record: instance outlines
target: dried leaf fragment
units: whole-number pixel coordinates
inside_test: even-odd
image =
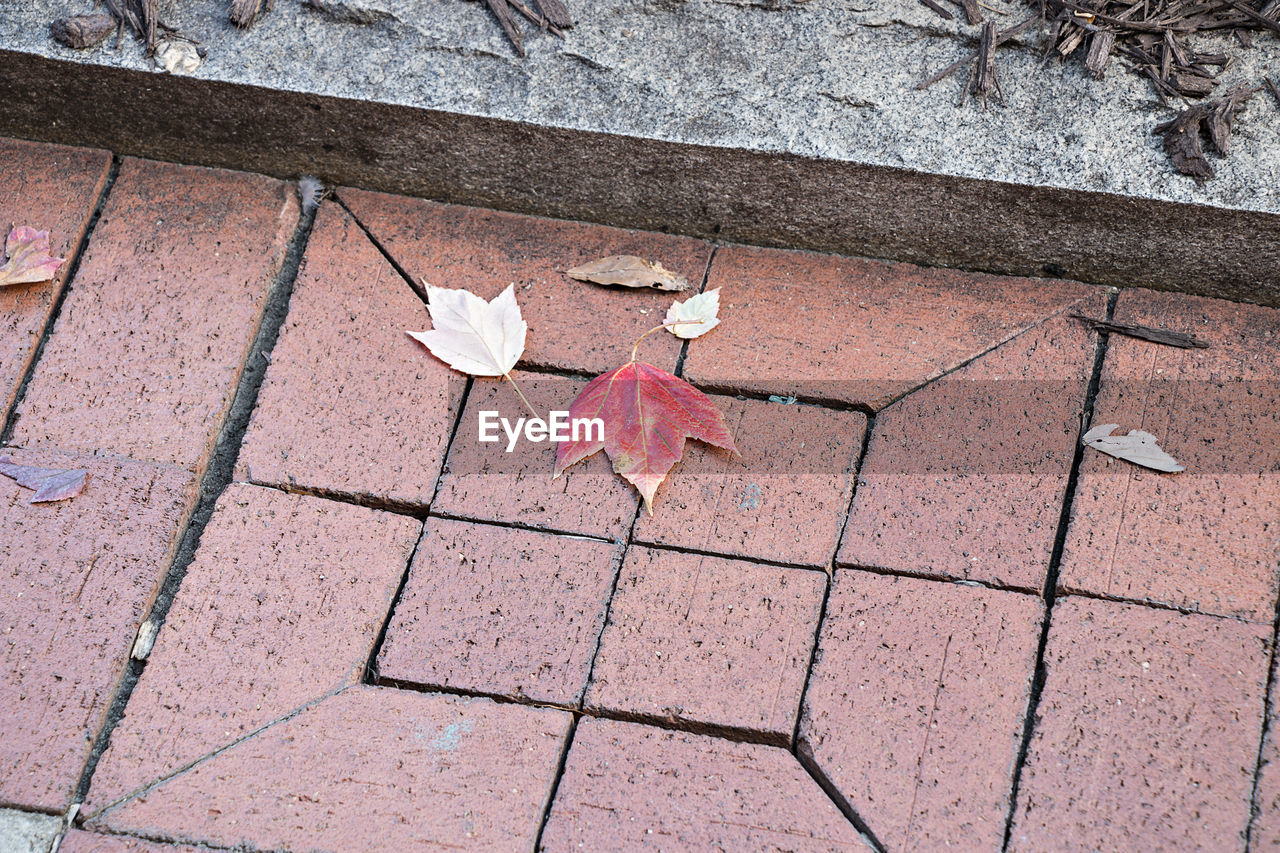
[[[633,288],[648,287],[666,291],[682,291],[688,288],[688,280],[666,269],[656,262],[650,262],[635,256],[621,255],[608,257],[565,271],[571,278],[603,285],[613,285]]]
[[[66,500],[77,496],[83,491],[88,479],[88,469],[59,469],[25,465],[14,462],[9,456],[0,457],[0,473],[13,479],[22,487],[35,490],[35,494],[30,501],[31,504]]]
[[[202,60],[196,46],[190,42],[180,39],[160,39],[156,45],[156,56],[161,65],[168,73],[180,75],[190,74],[197,70]]]
[[[27,226],[13,227],[6,240],[5,253],[8,259],[0,268],[0,287],[26,283],[35,283],[51,280],[65,260],[51,256],[49,235],[48,231],[39,231]]]
[[[683,301],[676,301],[668,310],[665,321],[670,332],[680,338],[691,339],[699,337],[719,325],[718,313],[719,307],[719,287]]]
[[[1150,433],[1139,430],[1131,430],[1125,435],[1110,435],[1117,428],[1119,424],[1104,424],[1092,428],[1081,438],[1085,444],[1113,457],[1144,467],[1163,472],[1179,472],[1185,470],[1184,466],[1158,446],[1156,437]]]
[[[737,450],[722,413],[706,395],[682,379],[646,363],[634,361],[596,377],[586,386],[570,406],[570,420],[600,418],[604,425],[603,438],[592,436],[576,441],[563,442],[558,445],[554,476],[558,477],[569,467],[603,449],[612,461],[613,468],[639,490],[651,515],[654,495],[669,471],[682,456],[686,438],[693,438],[737,454]]]
[[[528,326],[523,319],[511,284],[489,303],[464,289],[445,289],[428,285],[428,308],[434,328],[421,332],[408,331],[409,335],[427,347],[432,354],[456,370],[475,376],[506,376],[517,363],[524,350]]]

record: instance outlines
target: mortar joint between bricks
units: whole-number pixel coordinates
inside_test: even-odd
[[[429,508],[435,504],[443,478],[443,470],[438,475],[430,501],[427,506],[428,515],[423,518],[423,527],[402,572],[398,586],[381,624],[379,632],[371,649],[362,680],[366,683],[375,684],[383,683],[377,671],[377,660],[384,645],[393,615],[407,587],[413,563],[419,549],[428,535]],[[455,442],[474,383],[473,377],[467,376],[458,400],[456,412],[442,458],[447,460]]]
[[[1276,648],[1280,640],[1280,598],[1278,598],[1272,628],[1266,684],[1263,695],[1262,725],[1259,735],[1258,750],[1251,786],[1249,819],[1246,827],[1244,849],[1248,851],[1253,849],[1253,827],[1263,811],[1260,799],[1260,781],[1263,768],[1266,764],[1265,757],[1266,746],[1271,736],[1272,720],[1275,713],[1276,701],[1275,691],[1277,661]],[[1280,565],[1276,572],[1280,575]]]
[[[1073,460],[1066,485],[1042,595],[1045,604],[1030,692],[1024,717],[1022,736],[1016,758],[1010,788],[1009,805],[1001,851],[1007,851],[1011,840],[1021,781],[1030,749],[1041,696],[1048,676],[1045,658],[1062,559],[1085,447],[1080,438],[1090,426],[1099,389],[1109,341],[1108,336],[1099,334],[1096,341],[1094,361],[1082,408],[1080,434],[1076,436]],[[1112,289],[1107,298],[1106,320],[1113,320],[1119,292]]]

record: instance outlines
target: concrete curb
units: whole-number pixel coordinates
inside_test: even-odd
[[[1202,186],[1172,173],[1149,126],[1172,113],[1153,106],[1144,83],[1117,68],[1104,82],[1077,81],[1074,66],[1050,66],[1045,97],[1023,72],[1039,60],[1026,45],[1004,53],[1009,104],[986,111],[955,106],[963,74],[924,92],[910,91],[920,69],[935,69],[969,48],[956,35],[918,18],[926,9],[894,0],[892,12],[860,13],[844,0],[816,0],[781,15],[726,0],[665,3],[666,12],[623,0],[600,3],[564,43],[549,36],[529,34],[529,59],[509,59],[509,50],[481,7],[452,3],[433,12],[430,28],[402,24],[408,13],[388,5],[387,18],[373,27],[339,24],[296,6],[278,8],[249,33],[230,32],[220,5],[201,1],[177,23],[209,46],[210,57],[193,78],[154,73],[135,45],[74,53],[47,39],[47,20],[65,12],[45,0],[14,11],[25,23],[19,33],[0,31],[0,133],[290,177],[312,172],[332,182],[509,210],[663,230],[733,242],[800,247],[1013,274],[1062,276],[1115,286],[1141,286],[1280,305],[1280,158],[1275,104],[1260,95],[1240,120],[1231,159],[1215,161],[1220,176]],[[652,54],[653,70],[619,72],[617,34],[648,26],[666,51]],[[776,40],[808,34],[809,30],[841,21],[847,33],[813,29],[813,44],[796,55],[769,53]],[[1236,69],[1246,79],[1280,56],[1280,42],[1270,39]],[[835,61],[847,56],[842,38],[891,71],[870,73]],[[756,36],[770,43],[719,71],[714,63]],[[671,52],[702,67],[679,68]]]

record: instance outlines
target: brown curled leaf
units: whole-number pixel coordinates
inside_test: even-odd
[[[574,279],[604,285],[635,288],[648,287],[666,291],[682,291],[688,288],[688,280],[666,269],[659,263],[647,261],[636,256],[620,255],[607,257],[567,270],[566,274]]]

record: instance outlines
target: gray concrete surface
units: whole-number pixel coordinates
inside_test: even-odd
[[[62,818],[4,808],[0,808],[0,851],[7,853],[48,853],[62,826]]]
[[[913,84],[968,51],[978,28],[944,20],[914,0],[605,0],[574,7],[578,22],[563,41],[526,27],[528,59],[518,60],[482,5],[461,0],[326,0],[367,24],[350,23],[285,0],[250,32],[236,32],[225,21],[225,3],[183,0],[164,19],[204,43],[209,57],[191,78],[163,74],[133,44],[74,52],[48,39],[47,21],[80,7],[43,0],[0,1],[0,133],[110,147],[117,151],[291,175],[313,171],[333,181],[510,209],[671,230],[742,242],[808,247],[1007,272],[1066,275],[1106,284],[1155,286],[1280,304],[1280,108],[1263,92],[1238,120],[1231,159],[1210,158],[1219,176],[1202,185],[1174,173],[1150,128],[1173,113],[1115,59],[1106,81],[1088,80],[1076,64],[1040,64],[1038,32],[999,54],[1005,104],[957,106],[965,72],[921,92]],[[1253,81],[1265,69],[1280,75],[1280,38],[1260,34],[1228,78]],[[1026,14],[1017,2],[991,0],[1001,25],[1013,25]]]

